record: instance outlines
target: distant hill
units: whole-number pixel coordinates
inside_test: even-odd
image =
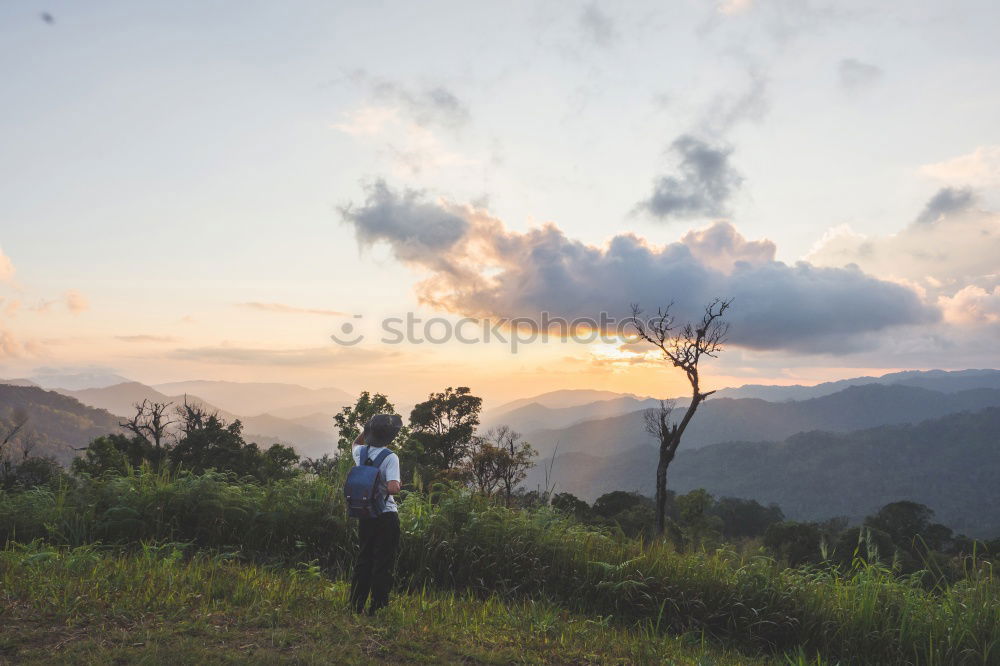
[[[49,390],[55,389],[76,390],[91,388],[101,388],[131,381],[127,378],[114,373],[102,372],[56,373],[39,373],[29,378],[34,384]]]
[[[578,422],[607,418],[655,405],[655,398],[606,391],[584,390],[566,390],[546,393],[510,402],[484,412],[482,422],[486,426],[505,423],[522,432],[563,428]],[[1000,370],[971,370],[945,371],[941,370],[896,372],[880,376],[864,376],[810,386],[798,385],[787,386],[750,384],[737,387],[720,389],[713,395],[713,399],[730,398],[736,399],[753,398],[774,402],[802,401],[827,396],[851,387],[872,384],[908,386],[946,393],[951,393],[980,388],[1000,389]],[[687,396],[678,396],[677,407],[687,404]],[[579,409],[580,415],[566,410]]]
[[[209,411],[219,412],[220,416],[229,420],[236,418],[234,414],[221,409],[196,395],[167,395],[139,382],[127,382],[107,387],[78,390],[59,390],[58,392],[75,398],[88,405],[106,410],[114,414],[125,417],[135,414],[134,405],[145,400],[153,402],[172,402],[176,404],[183,404],[185,397],[192,404],[199,404]]]
[[[642,399],[630,396],[622,396],[611,399],[601,400],[570,407],[552,408],[533,402],[497,415],[491,413],[484,416],[483,427],[487,428],[494,425],[505,424],[520,432],[566,427],[579,422],[616,416],[654,407],[658,405],[658,400],[650,398]]]
[[[74,449],[85,447],[93,438],[119,431],[118,418],[104,410],[89,407],[70,397],[36,387],[25,387],[0,384],[0,419],[9,420],[14,410],[24,410],[30,416],[25,431],[37,435],[37,447],[32,451],[33,455],[52,456],[64,464],[68,463],[77,453]]]
[[[275,414],[280,410],[304,410],[293,414],[299,416],[319,411],[333,414],[346,404],[353,404],[355,397],[337,388],[310,389],[299,385],[279,383],[252,383],[197,380],[154,385],[154,389],[170,395],[193,394],[233,413],[247,415],[269,413]],[[294,411],[287,411],[282,414],[290,414]]]
[[[532,404],[536,404],[549,409],[556,409],[576,407],[591,403],[627,397],[629,398],[639,399],[643,398],[634,394],[616,392],[604,390],[580,389],[570,389],[549,392],[526,398],[515,400],[487,410],[486,414],[493,420],[497,420],[504,414]]]
[[[909,423],[953,413],[1000,405],[1000,389],[977,389],[948,393],[901,385],[868,384],[850,387],[833,394],[807,400],[787,402],[769,402],[759,399],[710,398],[700,408],[685,434],[681,449],[692,449],[727,441],[779,441],[803,431],[822,430],[841,432],[892,424]],[[641,446],[652,446],[655,440],[645,431],[642,411],[605,419],[581,422],[566,428],[541,430],[527,433],[526,437],[544,457],[549,455],[558,443],[560,454],[571,451],[603,456]]]
[[[814,386],[793,385],[787,386],[765,385],[747,385],[719,390],[715,397],[740,398],[758,398],[770,401],[804,400],[832,394],[849,387],[875,383],[916,387],[948,393],[979,388],[989,388],[1000,389],[1000,371],[989,369],[970,369],[958,371],[931,370],[927,371],[907,371],[891,373],[878,377],[866,376],[819,384]]]
[[[703,487],[717,496],[751,498],[765,504],[776,502],[790,519],[819,520],[842,515],[857,521],[889,502],[906,499],[926,504],[936,511],[936,520],[971,536],[994,538],[1000,534],[1000,408],[993,407],[978,411],[953,414],[915,424],[885,426],[848,433],[811,432],[798,434],[781,442],[740,442],[717,444],[694,450],[680,450],[668,473],[668,488],[680,493]],[[575,454],[558,455],[551,466],[557,492],[568,491],[590,501],[610,490],[633,490],[652,496],[657,453],[653,446],[639,446],[610,457]],[[543,472],[536,468],[524,484],[531,489],[542,483]]]
[[[32,386],[36,387],[39,385],[29,379],[23,378],[14,378],[12,379],[0,379],[0,385],[25,386]]]
[[[245,439],[264,445],[279,443],[293,446],[301,456],[317,457],[331,451],[336,441],[330,419],[324,429],[316,429],[302,423],[267,414],[260,414],[253,416],[243,416],[221,408],[198,395],[169,395],[138,382],[128,382],[108,387],[60,392],[78,399],[83,403],[125,417],[135,414],[134,405],[145,400],[156,402],[171,402],[178,406],[185,402],[199,404],[209,411],[218,413],[221,417],[230,422],[239,418],[244,426]]]

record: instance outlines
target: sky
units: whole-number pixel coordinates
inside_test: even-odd
[[[149,383],[195,379],[274,381],[385,392],[407,402],[450,385],[466,385],[492,401],[566,388],[594,388],[668,397],[686,392],[685,379],[647,348],[613,338],[585,343],[557,337],[512,346],[509,328],[461,324],[466,343],[450,335],[464,318],[625,317],[634,302],[648,311],[671,303],[679,321],[695,318],[712,298],[732,298],[729,343],[703,370],[709,388],[752,383],[807,383],[903,369],[1000,367],[1000,50],[1000,7],[991,2],[820,2],[793,0],[653,2],[376,3],[308,2],[11,2],[0,9],[0,377],[61,372],[106,371]],[[385,332],[409,316],[421,320],[407,340]]]

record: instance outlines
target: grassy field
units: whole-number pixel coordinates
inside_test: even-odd
[[[420,663],[687,664],[710,665],[790,663],[725,652],[703,643],[698,635],[668,636],[652,631],[622,629],[605,617],[572,614],[549,604],[481,599],[458,593],[422,591],[399,595],[389,609],[374,618],[359,617],[347,611],[345,582],[327,580],[315,567],[283,570],[241,563],[222,557],[184,558],[172,547],[150,548],[129,554],[102,552],[93,548],[57,549],[36,545],[0,551],[0,663],[358,663]]]
[[[969,561],[960,580],[934,586],[920,573],[907,576],[859,557],[853,567],[789,568],[762,553],[727,550],[681,553],[665,543],[641,543],[583,525],[549,508],[513,511],[466,492],[451,490],[428,496],[412,493],[401,505],[402,546],[398,566],[400,588],[410,591],[390,613],[395,639],[379,633],[381,624],[362,634],[376,636],[390,656],[400,651],[446,661],[460,660],[463,649],[473,658],[508,660],[524,651],[530,661],[599,661],[695,663],[704,656],[683,637],[697,636],[698,643],[781,659],[800,651],[844,664],[1000,665],[1000,584],[988,562]],[[294,635],[295,654],[306,660],[336,649],[360,661],[369,656],[336,636],[337,627],[360,628],[339,607],[344,591],[328,581],[343,578],[356,547],[337,479],[301,477],[264,486],[214,475],[172,476],[138,471],[125,477],[80,482],[72,487],[0,494],[0,542],[8,544],[3,592],[16,634],[6,624],[4,649],[42,655],[73,634],[59,631],[61,626],[80,627],[81,639],[70,639],[60,650],[87,649],[111,660],[109,650],[130,650],[132,632],[114,628],[119,620],[149,634],[136,649],[187,652],[205,645],[205,637],[233,635],[235,641],[217,655],[278,648],[277,637]],[[183,543],[155,556],[140,543]],[[101,556],[97,543],[132,553],[127,557]],[[710,663],[726,663],[726,656],[709,649]],[[15,550],[38,539],[34,552]],[[48,626],[37,625],[33,617],[50,617]],[[239,643],[240,631],[256,637]],[[477,616],[489,625],[468,624]],[[226,620],[212,624],[215,611]]]

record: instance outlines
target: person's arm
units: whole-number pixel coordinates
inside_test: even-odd
[[[399,493],[401,489],[401,479],[399,457],[395,454],[390,454],[388,458],[388,463],[386,466],[386,484],[388,494],[395,495]]]
[[[360,446],[364,445],[364,431],[362,430],[357,436],[353,442],[352,446]]]

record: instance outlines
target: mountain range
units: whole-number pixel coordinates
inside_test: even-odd
[[[855,523],[890,502],[909,499],[934,508],[936,520],[970,536],[992,539],[1000,535],[1000,407],[991,407],[977,411],[957,413],[912,424],[888,425],[846,433],[816,431],[800,433],[777,442],[732,442],[709,445],[699,449],[680,450],[668,471],[668,489],[681,494],[700,487],[715,495],[754,499],[764,504],[777,503],[790,520],[822,520],[843,515]],[[582,453],[560,455],[550,462],[550,486],[557,492],[569,491],[588,501],[613,490],[628,490],[653,495],[657,450],[651,446],[637,446],[608,457]],[[534,469],[525,484],[532,488],[544,484],[544,469]]]
[[[980,388],[948,393],[902,385],[869,384],[849,387],[835,393],[812,399],[782,402],[770,402],[755,398],[711,398],[702,404],[684,435],[682,448],[691,449],[728,441],[779,441],[799,432],[814,430],[843,432],[889,424],[909,423],[953,413],[1000,405],[1000,389]],[[654,438],[645,431],[644,415],[641,409],[604,419],[584,420],[564,428],[552,428],[525,432],[526,438],[543,457],[550,456],[558,445],[558,453],[577,452],[604,456],[642,445],[654,445]]]
[[[119,431],[118,418],[105,410],[88,407],[74,398],[33,386],[25,386],[0,384],[0,419],[6,426],[21,412],[28,418],[24,431],[33,441],[35,445],[31,455],[42,456],[51,456],[66,465],[77,455],[77,450],[83,448],[96,437]]]

